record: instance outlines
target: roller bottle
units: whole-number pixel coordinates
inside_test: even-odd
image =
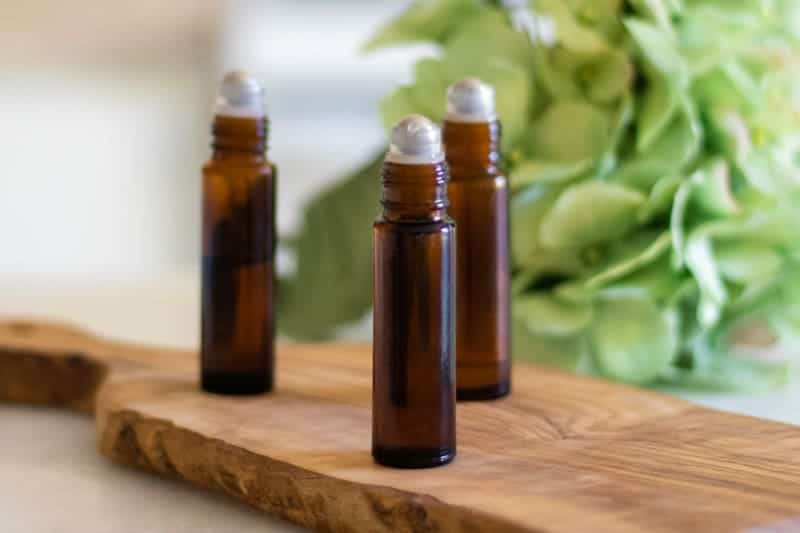
[[[447,214],[447,168],[443,157],[439,128],[420,115],[410,115],[393,128],[391,146],[383,167],[383,212],[374,225],[373,447],[372,452],[376,463],[399,468],[423,468],[446,464],[454,458],[456,450],[455,411],[455,227]]]
[[[508,179],[498,170],[500,126],[495,114],[493,88],[474,78],[467,78],[448,89],[447,112],[443,127],[443,142],[451,179],[448,186],[449,212],[457,224],[459,235],[456,264],[457,291],[456,334],[458,350],[457,359],[457,396],[459,400],[486,400],[504,396],[510,392],[511,361],[510,356],[510,321],[509,194]]]
[[[243,72],[234,71],[224,77],[217,100],[212,129],[213,137],[211,158],[203,168],[203,192],[201,381],[203,389],[209,392],[234,395],[263,393],[272,390],[274,367],[274,256],[276,243],[275,228],[275,176],[273,166],[266,156],[268,128],[261,87],[255,79]]]

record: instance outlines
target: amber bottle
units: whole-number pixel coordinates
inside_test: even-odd
[[[212,157],[203,169],[203,227],[201,375],[202,388],[210,392],[226,394],[254,394],[270,391],[273,385],[274,361],[274,255],[276,242],[275,231],[275,178],[273,166],[266,157],[268,124],[264,111],[261,87],[253,78],[242,72],[231,72],[223,81],[213,123]]]
[[[494,115],[494,95],[491,87],[474,78],[468,78],[452,86],[448,92],[448,110],[443,127],[443,142],[451,177],[448,189],[450,203],[449,212],[460,229],[456,264],[458,305],[457,312],[457,396],[459,400],[483,400],[501,397],[509,393],[511,368],[510,350],[509,237],[509,203],[508,180],[498,171],[500,126]]]
[[[380,464],[402,468],[419,468],[437,466],[450,462],[456,454],[455,423],[455,226],[447,215],[447,169],[443,160],[439,130],[427,118],[412,114],[397,125],[392,132],[392,145],[383,168],[383,213],[374,225],[373,458]]]

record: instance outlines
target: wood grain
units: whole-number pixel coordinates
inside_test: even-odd
[[[363,532],[533,532],[800,531],[800,428],[704,409],[672,397],[520,364],[515,369],[514,395],[504,400],[458,406],[459,457],[448,467],[412,472],[375,467],[370,458],[370,347],[363,345],[281,345],[278,352],[278,389],[274,395],[251,398],[231,398],[202,394],[196,387],[196,357],[193,353],[108,342],[67,326],[21,321],[0,322],[0,400],[59,406],[96,414],[99,450],[109,458],[226,493],[274,515],[322,531]]]

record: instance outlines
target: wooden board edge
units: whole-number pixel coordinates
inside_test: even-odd
[[[445,533],[465,533],[479,531],[501,531],[511,533],[545,533],[545,530],[530,528],[466,508],[447,504],[433,497],[415,494],[383,486],[364,484],[333,478],[260,455],[215,438],[208,437],[175,425],[170,421],[146,416],[131,410],[123,408],[102,413],[98,418],[98,443],[101,453],[116,463],[146,469],[167,477],[180,479],[209,490],[221,492],[277,517],[315,530],[328,531],[373,531],[394,532],[435,531]]]
[[[42,353],[34,350],[14,349],[0,349],[0,402],[57,407],[63,407],[74,411],[90,414],[94,411],[97,393],[109,373],[107,364],[93,359],[81,353]]]
[[[379,525],[378,531],[431,531],[469,533],[477,531],[506,531],[510,533],[546,533],[466,508],[447,504],[431,496],[420,495],[383,486],[364,484],[329,477],[254,453],[218,439],[207,437],[162,419],[146,417],[125,407],[106,409],[102,406],[103,389],[112,390],[115,382],[106,380],[112,372],[110,362],[93,358],[82,351],[44,350],[0,345],[0,402],[63,408],[95,416],[99,451],[116,463],[145,469],[164,476],[183,480],[205,489],[223,493],[267,513],[303,526],[324,531],[353,531],[355,522],[371,529]]]

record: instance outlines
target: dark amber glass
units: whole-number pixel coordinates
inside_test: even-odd
[[[273,385],[274,363],[274,255],[276,242],[275,229],[275,179],[273,167],[266,157],[267,122],[263,119],[216,116],[213,126],[213,156],[203,169],[203,227],[201,377],[203,390],[225,394],[254,394],[269,391]]]
[[[432,467],[450,462],[456,454],[455,407],[455,278],[455,226],[447,216],[447,171],[444,164],[426,165],[406,165],[386,163],[384,167],[383,216],[374,224],[374,326],[373,369],[373,456],[378,463],[393,467],[408,468]]]
[[[456,333],[458,350],[457,359],[457,396],[459,400],[482,400],[502,397],[510,392],[510,306],[509,283],[510,268],[509,247],[509,203],[508,180],[498,169],[499,123],[466,123],[445,121],[443,128],[443,141],[451,177],[448,188],[450,203],[448,211],[455,221],[459,230],[457,257],[457,290],[458,300]]]

